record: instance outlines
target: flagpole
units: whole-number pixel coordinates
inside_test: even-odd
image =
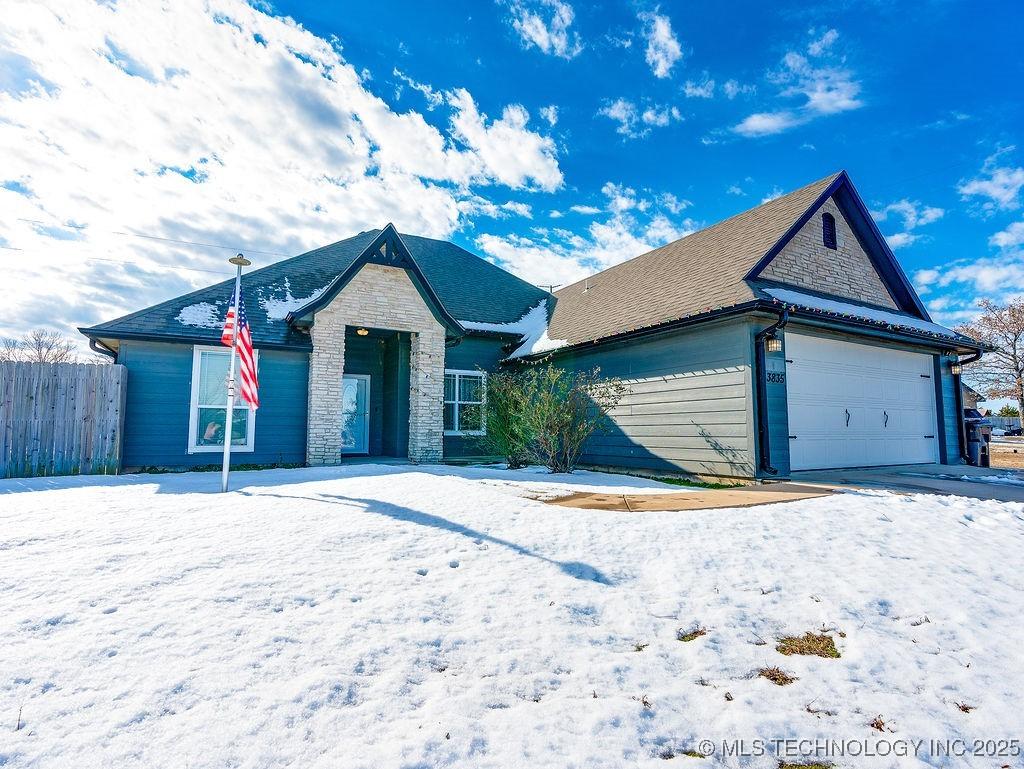
[[[227,492],[229,483],[229,472],[235,392],[235,351],[238,333],[241,277],[243,266],[248,266],[252,263],[240,253],[227,261],[237,267],[233,303],[234,316],[229,361],[229,369],[227,383],[227,399],[221,484],[223,492]]]

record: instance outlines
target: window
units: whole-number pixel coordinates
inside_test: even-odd
[[[193,353],[188,453],[217,452],[223,451],[226,416],[227,395],[226,388],[230,353],[227,347],[213,347],[195,346]],[[254,414],[237,395],[239,363],[236,353],[235,367],[236,377],[236,398],[232,422],[232,451],[251,452],[254,448]],[[255,351],[256,361],[258,367],[258,351]]]
[[[822,218],[823,243],[825,247],[833,250],[837,249],[836,223],[833,215],[829,213],[823,213]]]
[[[483,435],[485,431],[484,421],[485,375],[480,372],[453,370],[446,370],[444,385],[444,432],[448,435]]]

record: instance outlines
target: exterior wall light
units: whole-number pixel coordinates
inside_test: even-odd
[[[955,361],[951,363],[950,370],[952,375],[956,376],[960,376],[962,372],[962,366],[959,361]]]
[[[776,353],[781,352],[783,348],[782,341],[779,337],[774,336],[770,336],[765,338],[765,350],[769,353]]]
[[[356,331],[357,335],[366,337],[369,333],[369,331],[365,328],[358,328]]]

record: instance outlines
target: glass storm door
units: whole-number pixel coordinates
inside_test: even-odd
[[[342,453],[361,454],[368,453],[369,421],[368,399],[370,379],[369,375],[343,375],[342,408],[343,413],[342,434]]]

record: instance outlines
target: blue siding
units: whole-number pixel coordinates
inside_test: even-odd
[[[151,466],[157,467],[180,468],[219,464],[220,455],[215,453],[187,454],[193,348],[189,345],[122,341],[118,361],[128,368],[123,465],[126,469]],[[305,444],[308,366],[308,352],[260,350],[259,365],[262,407],[257,412],[255,426],[255,451],[233,454],[233,464],[303,463],[305,459]]]
[[[770,460],[772,466],[778,471],[777,475],[772,476],[762,471],[758,461],[758,477],[769,478],[781,478],[788,477],[790,473],[790,453],[787,386],[785,381],[779,382],[766,381],[767,417]],[[778,353],[766,353],[766,372],[786,374],[785,336],[784,332],[781,336],[783,343],[783,351]],[[755,353],[756,334],[774,321],[762,320],[751,323],[750,330],[751,356]],[[755,412],[755,426],[757,416]],[[756,413],[756,401],[754,407]]]
[[[582,459],[585,464],[720,477],[752,477],[755,465],[755,433],[753,428],[752,349],[750,321],[730,320],[614,345],[560,355],[555,362],[573,371],[599,367],[602,375],[624,379],[631,390],[612,414],[611,431],[591,438]]]
[[[960,453],[959,432],[963,415],[957,413],[955,393],[955,379],[950,371],[951,358],[944,356],[938,356],[938,364],[941,399],[940,407],[942,416],[941,425],[943,431],[941,435],[944,449],[944,461],[949,464],[964,464]]]
[[[450,369],[494,371],[498,369],[500,360],[505,356],[501,348],[510,341],[506,338],[466,335],[460,343],[446,350],[445,368]],[[445,436],[443,440],[445,458],[485,457],[487,452],[482,440],[478,437],[468,436]]]

